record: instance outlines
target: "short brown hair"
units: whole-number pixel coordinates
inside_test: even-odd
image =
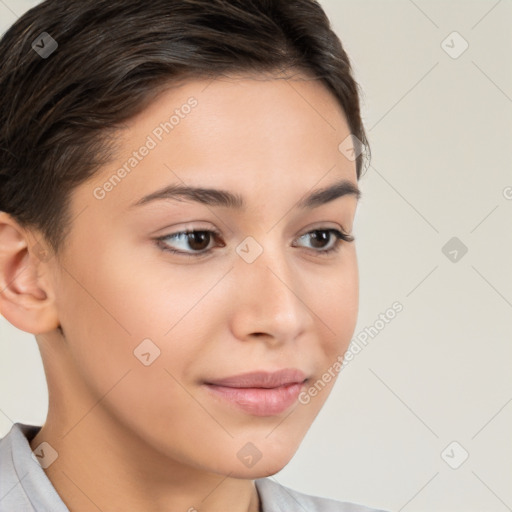
[[[9,213],[22,225],[38,228],[56,253],[71,226],[69,211],[70,195],[74,188],[89,178],[112,157],[116,130],[122,123],[142,111],[161,88],[186,78],[213,77],[226,73],[251,72],[259,73],[296,68],[322,80],[343,108],[351,132],[367,149],[356,158],[357,180],[361,175],[363,159],[370,154],[360,113],[358,86],[353,77],[349,59],[322,8],[316,0],[134,0],[47,0],[28,11],[9,28],[0,41],[0,210]],[[44,59],[32,45],[43,37],[41,33],[48,33],[59,46]]]

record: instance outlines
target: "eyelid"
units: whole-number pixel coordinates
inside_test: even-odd
[[[298,239],[305,234],[311,233],[313,231],[325,231],[333,229],[341,232],[349,236],[349,233],[341,224],[332,222],[332,226],[330,222],[316,222],[304,228],[301,232],[297,237]]]

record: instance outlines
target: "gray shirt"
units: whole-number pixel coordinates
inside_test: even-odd
[[[0,439],[0,512],[70,512],[67,508],[39,463],[33,454],[29,443],[42,427],[20,423],[14,423],[9,432],[4,438]],[[304,494],[281,485],[269,478],[255,479],[255,485],[261,501],[263,512],[384,512],[362,506]]]

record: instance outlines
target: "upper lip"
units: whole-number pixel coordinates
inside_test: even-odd
[[[241,374],[220,379],[210,380],[205,383],[219,386],[241,388],[252,388],[256,387],[265,388],[273,388],[296,383],[303,383],[306,379],[306,375],[299,369],[288,368],[272,372],[262,371],[258,371]]]

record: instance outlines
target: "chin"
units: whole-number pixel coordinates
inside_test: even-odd
[[[263,468],[263,466],[256,471],[252,474],[251,478],[255,479],[260,478],[268,477],[278,473],[280,471],[288,464],[291,459],[291,457],[284,463],[274,463],[276,462],[267,463]],[[252,469],[256,470],[256,467]]]
[[[250,467],[244,467],[243,464],[236,464],[236,467],[227,468],[232,477],[246,479],[256,479],[271,476],[282,470],[290,461],[295,453],[293,450],[285,451],[281,450],[274,452],[267,450],[262,454],[261,458]]]
[[[265,464],[261,461],[254,466],[255,467],[243,469],[238,466],[235,468],[226,468],[229,470],[220,472],[223,475],[228,475],[232,478],[251,480],[272,476],[282,470],[286,466],[288,462],[281,464],[277,464],[273,461]]]

